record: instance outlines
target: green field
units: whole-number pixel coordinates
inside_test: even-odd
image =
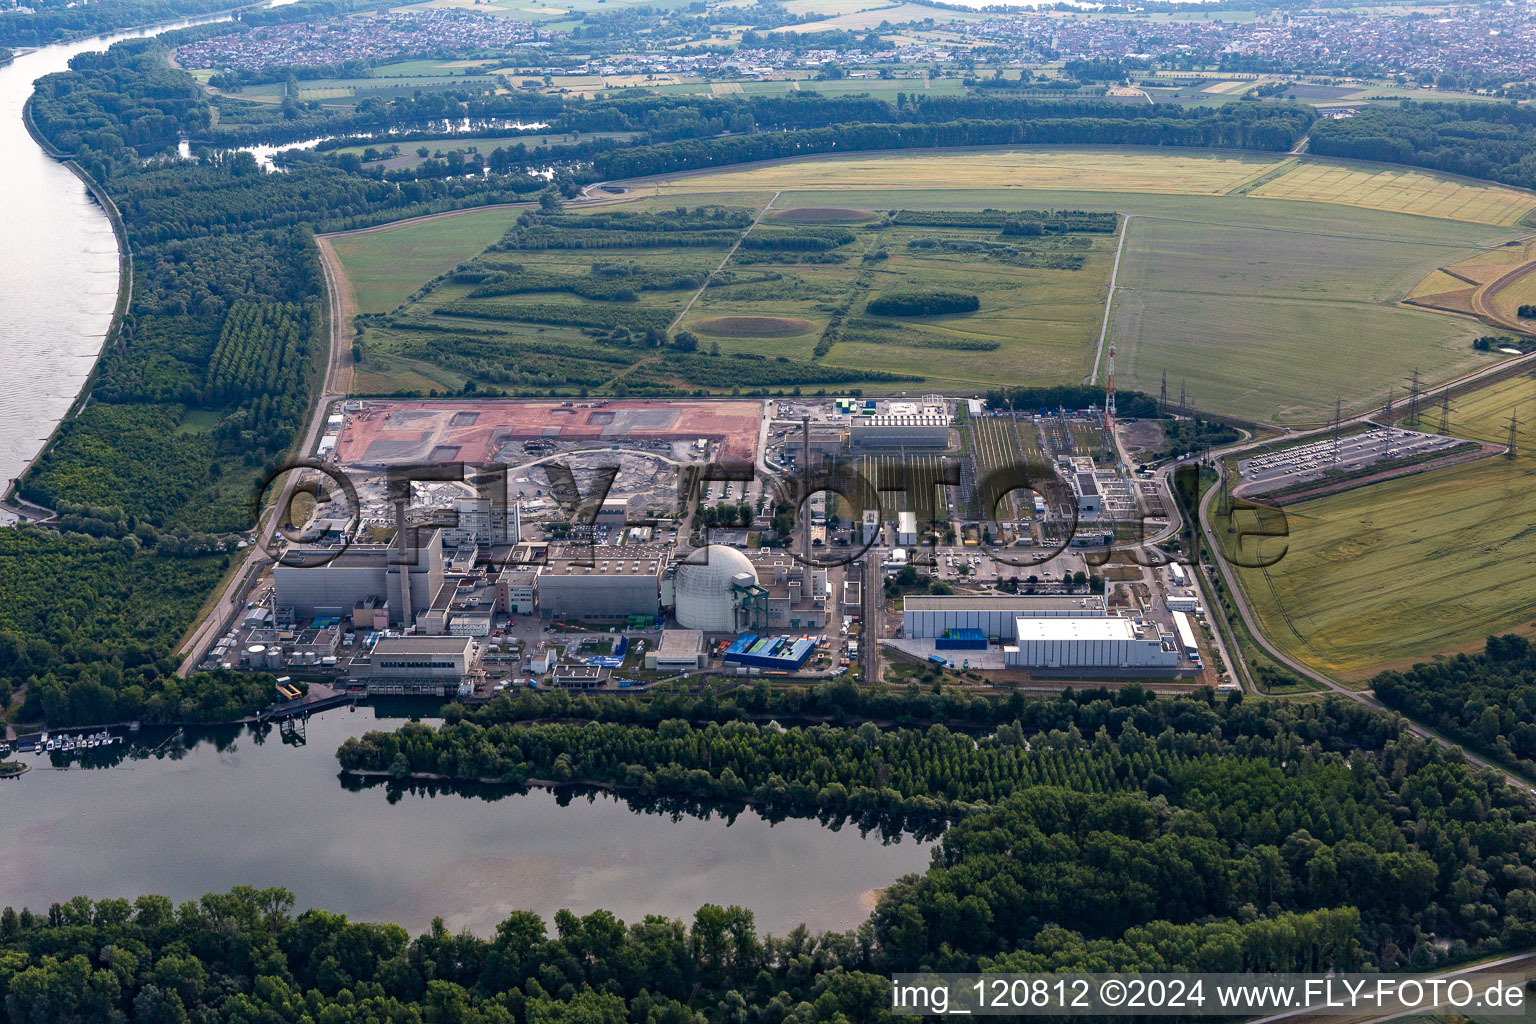
[[[693,211],[718,202],[733,218],[731,231],[676,246],[665,230],[648,237],[580,228],[617,212],[627,218],[673,217],[678,199],[643,199],[560,218],[563,231],[578,230],[581,242],[521,242],[514,250],[478,254],[518,218],[470,212],[391,230],[337,237],[337,253],[353,286],[359,313],[391,312],[432,278],[458,266],[457,279],[440,283],[388,324],[372,325],[365,339],[369,359],[357,369],[360,389],[460,389],[471,379],[489,388],[516,380],[587,387],[759,388],[780,379],[786,387],[858,383],[897,390],[916,385],[1046,384],[1081,378],[1090,368],[1116,235],[1113,213],[1050,219],[1052,230],[1029,236],[1006,236],[1003,215],[973,211],[905,216],[825,207],[783,219],[775,207],[749,233],[744,230],[773,194],[692,195]],[[977,297],[972,311],[900,316],[872,313],[870,303],[887,295],[959,293]],[[659,339],[679,330],[698,337],[697,355],[664,351]],[[563,364],[596,339],[626,352],[603,348],[595,366]],[[498,337],[496,344],[441,336],[448,329]],[[636,281],[615,300],[597,279]],[[619,327],[652,340],[613,342],[607,336]],[[705,374],[696,364],[718,356],[719,375]],[[498,355],[520,355],[511,371],[494,362]],[[448,350],[475,351],[474,360],[459,359]],[[720,267],[739,238],[743,245]]]
[[[1300,661],[1350,682],[1366,678],[1385,667],[1403,667],[1439,654],[1480,647],[1485,635],[1531,628],[1530,569],[1536,550],[1536,460],[1493,457],[1450,469],[1409,477],[1285,507],[1290,539],[1264,541],[1268,552],[1286,552],[1274,567],[1237,571],[1267,637]]]
[[[1156,392],[1166,371],[1170,384],[1187,382],[1193,406],[1279,423],[1322,422],[1339,397],[1349,410],[1379,403],[1416,366],[1427,376],[1445,380],[1493,358],[1472,349],[1471,341],[1487,329],[1472,321],[1399,304],[1430,267],[1462,253],[1485,232],[1455,224],[1338,208],[1326,231],[1295,221],[1282,207],[1266,225],[1142,216],[1130,222],[1110,330],[1117,347],[1117,373],[1127,386]]]
[[[495,209],[404,223],[384,230],[373,230],[333,236],[331,241],[342,263],[359,313],[381,313],[395,308],[424,283],[484,249],[499,238],[521,213],[516,209]]]

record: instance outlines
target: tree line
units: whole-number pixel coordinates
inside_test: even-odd
[[[1049,970],[1098,956],[1128,969],[1289,970],[1418,968],[1528,943],[1536,934],[1536,819],[1529,804],[1500,778],[1409,734],[1403,720],[1340,700],[1300,706],[1202,693],[1169,699],[1133,687],[1118,693],[1089,691],[1031,703],[984,698],[963,716],[997,724],[882,728],[873,723],[773,724],[762,716],[788,699],[763,693],[734,700],[671,698],[665,709],[613,712],[651,719],[632,723],[547,720],[578,705],[533,698],[523,719],[509,697],[435,728],[412,725],[347,741],[338,753],[344,768],[523,784],[529,779],[599,782],[644,796],[666,794],[758,805],[766,815],[831,814],[867,822],[880,813],[953,821],[928,872],[903,878],[884,895],[872,916],[876,963],[889,970],[968,969],[997,958],[1020,958]],[[835,685],[797,699],[850,717],[905,703],[920,717],[936,710],[917,688],[867,699]],[[1217,921],[1255,926],[1251,932],[1207,945],[1187,939]],[[1142,945],[1125,940],[1133,928],[1154,937]]]
[[[1422,103],[1406,100],[1395,106],[1371,106],[1348,118],[1321,120],[1313,128],[1308,149],[1316,154],[1414,165],[1525,188],[1536,187],[1536,109],[1511,103]]]

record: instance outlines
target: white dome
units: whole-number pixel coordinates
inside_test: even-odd
[[[710,545],[693,552],[678,566],[675,579],[675,616],[682,627],[710,632],[730,632],[736,629],[735,588],[740,584],[756,585],[756,572],[750,560],[738,550],[721,545]]]

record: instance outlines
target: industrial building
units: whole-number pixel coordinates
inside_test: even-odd
[[[413,626],[416,616],[428,610],[445,580],[441,530],[419,530],[420,543],[413,565],[394,564],[400,550],[390,545],[352,545],[324,565],[287,565],[280,561],[274,566],[275,605],[282,619],[298,621],[322,617],[348,617],[371,597],[387,602],[387,619],[392,626]]]
[[[827,623],[830,588],[827,570],[805,566],[781,552],[759,552],[749,556],[764,594],[752,592],[745,595],[739,624],[746,628],[766,631],[778,629],[821,629]]]
[[[367,662],[354,662],[354,671],[372,680],[402,680],[411,679],[456,680],[467,674],[472,658],[473,641],[469,636],[410,636],[384,637],[377,640]]]
[[[517,544],[520,536],[520,513],[515,503],[497,502],[490,498],[456,500],[452,511],[457,523],[442,527],[444,545],[456,548],[462,546],[492,547]]]
[[[740,636],[727,647],[722,657],[725,663],[766,670],[791,672],[798,671],[814,652],[817,642],[817,636],[764,636],[748,633]]]
[[[855,448],[944,449],[949,448],[951,418],[945,413],[931,412],[926,414],[904,415],[860,415],[851,420],[849,430],[850,445]]]
[[[1188,614],[1182,611],[1174,611],[1173,616],[1178,638],[1184,654],[1193,661],[1198,661],[1200,657],[1197,636]]]
[[[501,571],[497,580],[500,604],[503,610],[512,615],[521,615],[532,614],[535,609],[537,572],[531,568],[520,566],[509,566]]]
[[[675,602],[674,613],[679,624],[686,628],[706,632],[734,632],[747,617],[758,614],[766,618],[767,591],[759,585],[757,571],[750,559],[740,551],[720,545],[710,545],[694,551],[677,565],[671,588]],[[759,613],[751,608],[755,603],[763,606]]]
[[[938,638],[950,630],[963,629],[979,630],[984,636],[1011,640],[1015,635],[1016,623],[1020,618],[1039,619],[1055,618],[1072,619],[1102,618],[1107,615],[1106,597],[1102,594],[1081,596],[1061,595],[993,595],[909,596],[904,599],[903,636],[907,638]]]
[[[915,546],[919,540],[918,526],[916,513],[912,511],[902,511],[898,513],[897,528],[897,544],[903,546]]]
[[[660,609],[660,580],[667,552],[657,547],[598,548],[581,558],[562,553],[554,556],[537,572],[537,592],[540,614],[545,618],[607,619],[657,615]]]
[[[1021,618],[1016,621],[1014,639],[1004,648],[1005,662],[1009,667],[1049,669],[1072,668],[1123,669],[1130,668],[1177,668],[1180,662],[1180,650],[1172,638],[1164,638],[1153,625],[1137,623],[1129,618],[1107,616],[1098,618]]]
[[[663,630],[658,645],[645,653],[645,667],[650,670],[671,671],[685,671],[703,668],[706,662],[702,632],[698,630],[680,629]]]

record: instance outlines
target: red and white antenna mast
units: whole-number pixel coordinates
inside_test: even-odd
[[[1116,416],[1115,383],[1114,369],[1115,347],[1111,340],[1108,352],[1105,412],[1105,424],[1107,429],[1112,429]]]

